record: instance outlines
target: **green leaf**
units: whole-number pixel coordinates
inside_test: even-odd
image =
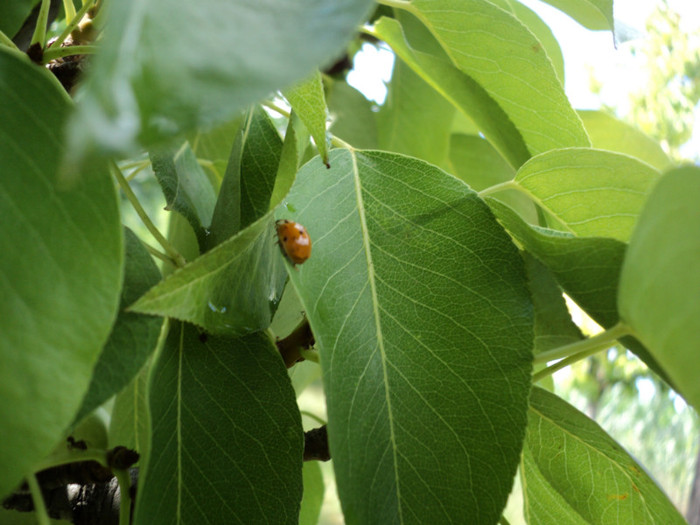
[[[580,238],[567,234],[544,228],[528,226],[511,208],[488,196],[486,201],[498,219],[524,248],[542,262],[552,273],[566,293],[595,320],[604,327],[611,327],[619,321],[616,302],[620,270],[627,245],[619,241],[605,238]]]
[[[299,167],[306,151],[309,146],[309,133],[296,114],[292,111],[287,127],[280,155],[279,163],[269,204],[270,209],[276,208],[286,196],[294,181]]]
[[[551,61],[560,83],[565,86],[565,75],[564,60],[560,45],[549,26],[532,10],[518,1],[512,0],[489,0],[494,4],[511,13],[535,35],[542,45],[544,50]]]
[[[523,255],[529,279],[535,315],[535,322],[534,327],[535,331],[534,348],[536,354],[543,351],[575,342],[582,338],[581,332],[572,320],[564,300],[562,292],[551,271],[528,252],[524,252]]]
[[[316,71],[311,77],[289,90],[285,91],[284,95],[311,135],[314,139],[318,152],[324,164],[328,164],[328,153],[330,145],[330,138],[326,129],[328,118],[328,110],[326,104],[324,90],[320,72]]]
[[[0,342],[0,416],[3,446],[0,452],[0,498],[12,490],[40,459],[50,452],[72,421],[90,382],[93,367],[108,336],[117,311],[123,262],[121,228],[114,184],[103,165],[82,173],[60,171],[61,159],[65,153],[62,133],[70,107],[68,99],[47,72],[0,47],[0,216],[3,222],[0,231]]]
[[[415,48],[412,41],[408,41],[399,22],[393,19],[383,17],[374,25],[374,34],[389,44],[397,55],[428,83],[461,111],[472,118],[484,135],[514,168],[522,165],[530,156],[522,137],[504,111],[475,80],[458,69],[452,64],[448,57],[443,54],[428,53],[421,49]],[[419,43],[433,51],[434,46],[422,39]]]
[[[323,501],[325,487],[319,462],[315,461],[305,461],[303,467],[303,482],[304,490],[299,519],[299,525],[317,525]]]
[[[377,115],[379,149],[406,154],[444,167],[446,163],[454,107],[400,59],[394,65],[391,83],[389,84],[387,98]]]
[[[375,114],[372,110],[372,103],[364,97],[361,93],[344,82],[338,81],[332,81],[327,95],[327,99],[331,120],[330,130],[332,134],[357,148],[376,149],[378,144],[376,118]]]
[[[216,194],[212,185],[203,170],[188,143],[185,142],[176,146],[154,150],[150,155],[153,170],[166,198],[167,205],[166,209],[177,211],[187,219],[197,236],[200,250],[204,250],[208,229],[211,223],[216,201]]]
[[[435,36],[456,66],[471,77],[500,105],[521,134],[531,154],[535,155],[553,149],[568,147],[587,147],[590,143],[580,120],[570,105],[550,60],[536,36],[514,16],[489,2],[478,0],[412,0],[405,8],[420,18]]]
[[[426,162],[390,153],[332,150],[330,172],[312,161],[303,167],[287,200],[292,217],[306,226],[314,243],[312,258],[290,274],[312,328],[321,357],[328,410],[328,430],[339,493],[347,523],[449,523],[494,523],[505,505],[520,454],[532,360],[532,307],[521,257],[482,201],[465,184]]]
[[[30,13],[39,0],[8,0],[0,3],[0,31],[10,38],[14,37],[19,30]]]
[[[619,307],[622,320],[633,329],[636,336],[652,353],[690,404],[700,408],[700,384],[697,380],[699,372],[697,358],[698,341],[700,341],[700,304],[697,297],[700,292],[700,209],[700,169],[696,167],[683,167],[665,174],[654,189],[641,215],[628,249],[622,270],[619,295]]]
[[[578,236],[599,237],[609,237],[624,241],[629,240],[638,216],[659,173],[654,168],[629,156],[606,151],[586,148],[570,148],[550,152],[534,157],[519,169],[514,182],[530,195],[536,203],[553,216],[561,228]]]
[[[149,361],[124,389],[116,396],[112,410],[108,435],[109,447],[123,446],[139,452],[141,465],[145,464],[149,453],[150,437],[150,417],[147,392],[151,360]],[[167,335],[165,328],[162,335]]]
[[[524,510],[528,523],[586,524],[617,524],[622,523],[647,524],[684,524],[684,520],[667,497],[637,463],[593,421],[556,396],[538,388],[533,388],[530,400],[529,421],[521,471],[521,478],[524,489]]]
[[[163,320],[124,310],[160,280],[160,273],[152,258],[139,240],[129,229],[125,227],[125,257],[124,280],[121,296],[119,314],[95,367],[89,388],[75,421],[77,421],[124,388],[139,371],[155,348]]]
[[[658,143],[634,127],[602,111],[578,111],[591,140],[593,147],[622,153],[635,157],[651,165],[660,171],[672,167],[672,162]]]
[[[370,0],[321,0],[305,1],[271,0],[251,6],[245,3],[204,0],[196,3],[155,0],[144,4],[137,0],[124,0],[110,5],[109,24],[101,49],[93,62],[78,116],[72,124],[72,142],[84,152],[93,150],[123,151],[133,148],[137,140],[147,145],[160,139],[204,125],[226,122],[238,112],[278,89],[284,89],[310,75],[313,70],[333,60],[349,40],[373,5]]]
[[[614,30],[613,5],[613,0],[542,0],[566,13],[582,25],[591,30]]]
[[[257,220],[268,211],[282,151],[282,141],[274,125],[262,107],[257,106],[248,113],[245,123],[237,135],[213,215],[208,242],[210,247],[218,245]]]
[[[303,486],[302,479],[303,431],[294,395],[283,363],[275,347],[264,334],[254,334],[240,339],[214,336],[202,337],[191,324],[173,323],[167,341],[154,366],[150,387],[150,407],[153,423],[152,444],[148,462],[141,474],[135,513],[135,524],[209,523],[224,524],[282,523],[297,525]]]
[[[230,121],[211,129],[205,131],[199,130],[191,135],[189,139],[192,150],[198,159],[208,162],[207,169],[212,171],[215,175],[217,181],[215,187],[218,188],[224,176],[231,152],[232,146],[239,130],[243,122],[243,116],[237,116]]]
[[[154,287],[130,307],[130,311],[166,316],[194,323],[210,332],[239,335],[266,329],[269,325],[282,293],[286,279],[286,272],[276,239],[273,220],[271,213],[170,275]]]

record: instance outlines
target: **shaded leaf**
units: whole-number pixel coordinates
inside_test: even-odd
[[[628,241],[652,185],[658,180],[659,172],[647,164],[628,156],[607,151],[584,148],[570,148],[550,152],[534,157],[520,168],[515,178],[515,183],[528,192],[536,203],[554,217],[560,227],[579,236],[611,237],[623,241]]]
[[[700,170],[696,167],[684,167],[672,171],[663,176],[653,191],[641,215],[629,246],[622,270],[619,295],[619,306],[622,319],[651,352],[690,404],[700,408],[700,389],[697,351],[700,338],[700,305],[698,298],[700,291],[700,214]]]
[[[191,322],[211,332],[240,335],[264,329],[268,327],[281,296],[286,278],[286,272],[276,239],[272,216],[268,215],[173,273],[154,287],[129,308],[133,311],[170,317]]]
[[[104,166],[94,166],[82,173],[60,171],[60,161],[65,153],[62,134],[70,107],[68,98],[47,72],[0,47],[0,215],[2,222],[0,233],[0,331],[2,335],[0,342],[0,416],[3,447],[0,451],[0,498],[12,490],[35,463],[50,452],[72,420],[88,387],[94,365],[108,336],[117,311],[121,286],[123,258],[121,228],[114,184]]]
[[[147,144],[200,126],[229,121],[236,113],[278,89],[284,89],[301,80],[336,57],[373,5],[370,0],[333,0],[293,1],[271,0],[256,3],[254,10],[246,3],[205,0],[196,3],[155,0],[144,4],[136,0],[126,0],[110,4],[110,22],[100,52],[94,60],[78,115],[72,126],[73,143],[82,150],[124,151],[134,147],[136,141]],[[167,23],[162,22],[167,12]]]
[[[551,62],[537,37],[513,15],[488,2],[477,0],[412,0],[405,8],[421,19],[435,36],[456,66],[471,77],[499,104],[519,131],[532,155],[563,147],[585,147],[591,145],[579,118],[571,107]]]
[[[108,435],[109,447],[124,446],[140,453],[139,465],[146,465],[149,452],[151,423],[148,402],[148,381],[151,361],[149,361],[124,389],[116,396],[112,410]],[[167,336],[167,326],[163,333]]]
[[[316,71],[311,77],[284,93],[292,108],[304,124],[313,138],[322,161],[326,164],[328,163],[328,153],[330,146],[330,142],[326,127],[328,119],[328,110],[326,104],[324,90],[320,72]]]
[[[302,489],[303,430],[294,395],[283,363],[275,347],[263,333],[237,339],[212,336],[202,337],[192,325],[175,322],[153,369],[150,387],[150,407],[153,423],[152,444],[148,462],[141,474],[135,516],[135,524],[209,523],[216,524],[286,523],[297,525]]]
[[[602,111],[583,111],[578,111],[590,138],[594,148],[624,153],[637,158],[649,164],[659,170],[663,170],[671,167],[672,162],[658,143],[636,128]]]
[[[199,164],[195,155],[188,143],[184,143],[152,151],[150,157],[154,172],[166,198],[167,209],[177,211],[187,219],[196,234],[201,251],[204,251],[208,229],[211,223],[216,201],[216,194],[210,181]]]
[[[428,83],[461,111],[468,115],[476,124],[485,136],[513,167],[517,167],[524,163],[530,156],[522,137],[504,111],[474,79],[457,69],[444,54],[429,53],[413,47],[413,43],[407,40],[399,23],[393,19],[383,17],[374,25],[374,34],[389,44],[397,55]],[[430,49],[435,49],[431,44]]]
[[[372,103],[364,97],[364,95],[344,82],[338,81],[332,81],[327,94],[327,99],[331,120],[330,132],[336,136],[357,148],[376,149],[378,144],[376,118],[375,114],[372,110]]]
[[[310,260],[289,275],[300,296],[320,350],[328,408],[328,431],[339,493],[347,523],[396,523],[495,522],[505,505],[519,457],[532,359],[532,309],[521,257],[482,201],[462,182],[423,161],[389,153],[332,150],[330,172],[313,162],[304,165],[286,202],[297,211],[289,217],[306,225],[315,247]]]
[[[304,157],[306,151],[309,146],[309,133],[303,124],[294,112],[292,112],[285,134],[273,188],[269,204],[270,209],[277,207],[287,194],[293,183],[298,169]]]
[[[19,30],[30,13],[39,0],[11,0],[0,3],[0,31],[10,38],[14,37]]]
[[[524,450],[521,476],[525,500],[525,516],[529,523],[596,524],[632,523],[637,524],[681,524],[685,522],[668,498],[636,462],[594,422],[558,397],[538,388],[533,388],[528,416],[527,438]]]
[[[262,107],[257,106],[248,113],[245,123],[238,133],[216,203],[208,241],[210,247],[218,245],[252,223],[265,214],[268,210],[282,151],[282,141],[274,125]]]
[[[218,189],[225,174],[234,141],[238,131],[243,123],[243,116],[238,116],[228,122],[208,130],[197,130],[197,132],[192,134],[189,140],[191,147],[197,158],[205,161],[211,164],[206,168],[215,174],[216,180],[215,188]]]
[[[160,280],[160,273],[151,256],[136,236],[129,229],[125,227],[125,256],[124,279],[118,316],[110,335],[95,366],[89,388],[75,419],[76,422],[124,388],[135,376],[155,349],[163,320],[124,310]]]

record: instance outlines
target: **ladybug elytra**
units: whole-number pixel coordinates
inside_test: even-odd
[[[311,241],[307,231],[301,224],[291,221],[285,219],[276,221],[276,227],[279,243],[285,256],[290,260],[293,265],[302,264],[308,259],[311,253]]]

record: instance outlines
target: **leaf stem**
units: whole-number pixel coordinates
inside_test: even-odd
[[[119,525],[130,525],[131,505],[132,506],[130,488],[131,490],[131,478],[128,469],[113,469],[113,473],[117,479],[120,491]]]
[[[617,325],[593,337],[540,354],[535,359],[535,363],[548,361],[566,356],[567,357],[548,367],[532,375],[532,382],[535,383],[559,370],[608,348],[614,345],[617,339],[630,334],[629,328],[620,322]]]
[[[5,46],[11,48],[18,51],[18,47],[16,45],[4,32],[0,31],[0,45]]]
[[[300,414],[304,416],[306,416],[314,420],[322,425],[326,425],[328,423],[318,416],[308,411],[302,410],[300,410]]]
[[[110,167],[121,188],[146,227],[158,242],[170,258],[175,262],[176,266],[181,267],[186,264],[184,257],[177,251],[159,231],[150,219],[138,200],[129,184],[116,164],[112,160]]]
[[[339,138],[335,136],[331,136],[331,144],[336,147],[343,148],[353,151],[356,149],[353,146]]]
[[[478,195],[483,198],[484,196],[488,195],[502,191],[512,189],[518,190],[520,187],[511,180],[491,186],[479,192],[478,191]]]
[[[141,241],[144,246],[149,253],[159,259],[171,264],[176,265],[176,261],[166,254],[160,251],[149,244],[143,241]]]
[[[42,492],[35,475],[32,472],[26,479],[34,505],[37,522],[41,525],[50,525],[50,521],[43,497]]]
[[[96,0],[85,0],[82,6],[73,19],[68,23],[66,27],[52,44],[52,46],[59,46],[65,41],[68,36],[78,25],[83,18],[87,11],[92,7]]]
[[[385,6],[398,8],[403,9],[409,9],[411,2],[404,0],[378,0],[377,3]]]
[[[68,56],[90,54],[94,54],[98,48],[94,45],[82,45],[56,46],[52,44],[43,54],[43,58],[44,62],[49,62],[56,59]]]
[[[314,350],[304,349],[303,348],[298,350],[301,356],[302,357],[306,360],[313,362],[320,365],[320,361],[319,357],[318,352]]]
[[[269,101],[264,101],[263,100],[262,105],[274,111],[287,118],[290,118],[291,115],[290,112],[280,107],[273,102],[268,100]]]
[[[30,45],[39,44],[43,50],[45,46],[46,42],[46,34],[50,4],[50,0],[42,0],[34,32],[31,40]]]
[[[66,23],[70,24],[70,23],[76,16],[75,7],[72,0],[63,0],[63,3],[65,14]]]

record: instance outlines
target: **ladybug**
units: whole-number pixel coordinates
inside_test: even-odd
[[[310,257],[311,251],[311,241],[307,231],[301,224],[291,221],[285,219],[276,221],[276,229],[280,246],[284,254],[290,261],[293,265],[302,264]]]

